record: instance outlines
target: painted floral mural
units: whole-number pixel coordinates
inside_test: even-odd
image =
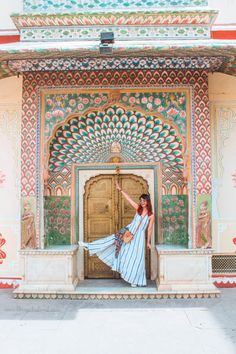
[[[47,141],[50,136],[55,125],[59,123],[64,121],[70,114],[81,112],[89,108],[102,106],[107,103],[108,95],[104,93],[83,93],[78,95],[77,93],[73,93],[69,94],[50,94],[46,96],[45,101],[45,140]]]
[[[187,196],[185,195],[166,195],[162,197],[162,205],[163,221],[162,225],[163,229],[163,239],[165,244],[183,245],[187,246],[188,242],[188,229]]]
[[[136,105],[140,107],[146,111],[150,111],[159,113],[165,118],[175,123],[178,127],[181,133],[185,136],[186,134],[186,96],[185,92],[141,92],[137,93],[133,92],[129,92],[122,95],[120,100],[127,105]]]
[[[71,219],[70,201],[70,197],[62,196],[64,197],[56,197],[50,196],[52,197],[45,197],[44,207],[45,213],[45,222],[46,246],[55,245],[61,245],[70,244],[70,230],[71,224],[70,217]]]
[[[121,94],[120,102],[128,106],[137,106],[148,112],[156,112],[160,114],[165,118],[175,123],[178,127],[181,133],[185,136],[186,134],[186,94],[184,91],[178,92],[167,91],[165,92],[126,92]],[[88,93],[82,92],[84,93],[52,94],[47,94],[44,101],[45,127],[45,141],[47,141],[51,134],[53,129],[58,123],[62,122],[70,115],[74,113],[81,113],[86,110],[103,106],[108,102],[109,96],[107,92],[100,92]]]

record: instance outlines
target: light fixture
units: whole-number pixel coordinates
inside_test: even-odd
[[[114,42],[114,33],[112,32],[101,32],[100,37],[101,44],[113,44]]]
[[[114,42],[114,33],[112,32],[101,32],[100,37],[100,44],[99,46],[100,54],[111,54],[113,52],[113,48],[112,45]]]

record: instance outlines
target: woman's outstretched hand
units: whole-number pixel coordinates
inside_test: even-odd
[[[121,188],[117,181],[116,182],[116,187],[120,192],[121,190]]]

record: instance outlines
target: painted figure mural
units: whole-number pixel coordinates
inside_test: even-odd
[[[205,200],[200,203],[197,224],[197,247],[210,248],[212,247],[211,228],[211,214],[209,210],[208,200]]]
[[[35,248],[36,246],[36,237],[35,220],[35,216],[32,210],[31,209],[31,205],[29,202],[25,202],[23,207],[24,209],[22,216],[22,246],[20,246],[24,249],[25,248]]]

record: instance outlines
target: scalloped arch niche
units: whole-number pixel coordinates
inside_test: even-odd
[[[53,137],[49,143],[49,152],[48,159],[50,172],[59,172],[74,163],[101,163],[108,162],[111,156],[112,144],[117,141],[121,145],[121,150],[120,154],[123,162],[162,162],[175,170],[182,170],[183,166],[183,146],[180,133],[173,123],[165,120],[161,116],[153,114],[148,114],[139,110],[127,108],[119,105],[110,105],[101,111],[97,110],[92,110],[86,114],[70,117],[54,131]]]

